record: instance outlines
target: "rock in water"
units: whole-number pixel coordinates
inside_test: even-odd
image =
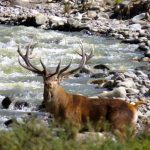
[[[5,97],[2,101],[2,106],[4,109],[8,109],[12,101],[9,97]]]

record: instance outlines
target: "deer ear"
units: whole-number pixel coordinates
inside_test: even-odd
[[[69,75],[64,75],[66,76],[62,76],[61,79],[62,80],[70,78],[69,77]]]
[[[60,75],[61,80],[68,79],[69,78],[69,74],[65,74],[61,76]]]

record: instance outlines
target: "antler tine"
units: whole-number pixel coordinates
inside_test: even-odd
[[[33,50],[37,44],[37,42],[33,42],[35,43],[30,43],[29,45],[31,50]]]
[[[63,77],[63,76],[68,76],[78,71],[78,70],[80,70],[85,64],[86,63],[86,57],[85,54],[83,53],[82,59],[81,59],[81,61],[78,67],[72,70],[63,73],[63,72],[60,74],[61,77]],[[69,68],[71,63],[67,66],[68,67],[66,70]],[[68,66],[69,66],[69,67]]]
[[[75,51],[78,55],[82,57],[83,55],[84,52],[86,58],[86,63],[94,56],[93,52],[94,54],[94,46],[92,49],[89,55],[86,53],[85,54],[83,48],[83,44],[81,42],[80,47],[80,48],[82,52],[82,54],[81,54],[77,51]]]
[[[93,47],[89,55],[88,54],[84,54],[86,55],[87,63],[94,55],[94,47]]]
[[[78,55],[82,57],[84,52],[83,51],[83,47],[80,46],[80,48],[82,52],[82,54],[81,54],[77,51],[75,49],[75,51]]]
[[[28,57],[27,59],[29,52],[29,48],[27,46],[26,54],[24,56],[23,54],[20,49],[21,49],[21,45],[19,43],[18,48],[18,50],[17,50],[22,59],[24,60],[27,66],[31,66],[29,64]]]
[[[56,69],[56,72],[54,73],[58,74],[59,70],[60,70],[61,60],[60,61]]]
[[[29,55],[31,51],[30,50],[34,51],[33,50],[34,46],[35,48],[35,43],[34,45],[32,44],[28,44],[27,47],[26,54],[23,56],[25,61],[26,61],[28,66],[30,66],[34,69],[38,71],[42,71],[40,70],[32,64],[29,60]],[[40,62],[42,62],[41,64],[43,68],[43,72],[47,73],[46,72],[45,70],[46,68],[44,64],[41,59]],[[31,47],[32,47],[32,48],[31,49]]]
[[[75,50],[76,53],[82,57],[84,52],[83,51],[83,45],[81,41],[80,42],[80,48],[82,52],[82,54],[81,54],[77,51]]]
[[[84,50],[84,49],[82,41],[80,41],[80,48],[82,52],[82,55]]]
[[[59,73],[61,62],[61,60],[60,60],[57,66],[55,73],[51,74],[50,74],[46,77],[48,78],[57,74],[58,74],[59,77]]]
[[[78,55],[82,57],[82,55],[76,50],[74,50]]]
[[[19,44],[18,50],[19,54],[25,62],[28,67],[31,67],[36,70],[40,71],[40,70],[36,68],[36,67],[31,64],[28,58],[29,56],[30,44],[29,44],[26,49],[26,53],[27,54],[23,55],[20,49],[20,45]]]
[[[68,67],[70,67],[72,63],[72,58],[70,62],[65,68],[64,68],[59,71],[58,77],[64,72],[68,69],[70,68]]]
[[[40,57],[40,62],[43,68],[43,72],[46,76],[48,73],[47,68],[46,67],[41,58]]]
[[[24,47],[27,49],[33,50],[37,44],[37,42],[31,43],[33,42],[30,43]]]
[[[28,57],[29,57],[30,46],[29,44],[26,48],[26,53],[27,54],[23,55],[20,49],[20,45],[18,45],[18,52],[20,57],[21,55],[21,57],[24,61],[26,65],[26,66],[23,64],[21,62],[19,58],[18,59],[20,65],[28,70],[29,70],[40,75],[41,75],[45,74],[46,76],[47,70],[46,72],[46,68],[43,62],[41,61],[40,61],[43,68],[43,71],[42,71],[33,65],[30,61]]]
[[[17,51],[22,58],[23,58],[23,55],[20,49],[20,45],[19,43]]]
[[[26,69],[31,71],[35,73],[42,74],[42,73],[35,70],[29,66],[25,66],[25,65],[21,63],[20,58],[18,56],[18,61],[20,65]]]

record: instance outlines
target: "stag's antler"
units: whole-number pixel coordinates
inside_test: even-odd
[[[24,56],[20,49],[22,48],[20,47],[22,46],[18,45],[18,49],[17,52],[18,52],[20,57],[19,58],[18,56],[18,61],[20,65],[26,69],[31,71],[39,75],[44,76],[42,75],[47,75],[47,71],[46,67],[40,58],[40,62],[43,68],[43,70],[41,70],[39,69],[30,62],[29,55],[33,50],[35,46],[35,45],[28,44],[30,45],[26,46],[26,52]],[[21,64],[20,56],[24,61],[26,65],[25,66],[22,62]]]
[[[80,53],[77,51],[75,51],[76,53],[82,57],[82,59],[80,63],[79,67],[76,68],[67,72],[64,72],[70,67],[72,60],[71,61],[68,66],[67,65],[64,69],[60,70],[59,74],[57,75],[60,76],[68,76],[76,72],[82,68],[86,63],[87,65],[87,62],[94,56],[93,52],[94,54],[94,46],[92,49],[90,53],[91,54],[88,54],[84,52],[83,44],[81,41],[80,44],[81,53]]]
[[[64,68],[62,70],[59,71],[58,77],[62,76],[61,77],[69,76],[69,75],[73,74],[79,70],[86,64],[86,57],[85,54],[83,52],[82,58],[80,63],[78,67],[69,71],[66,71],[66,70],[68,70],[71,65],[72,62],[72,60],[70,61],[70,63]],[[65,71],[66,71],[66,72]]]
[[[72,74],[73,74],[79,70],[85,65],[86,61],[85,53],[84,55],[83,53],[82,58],[78,67],[71,70],[67,71],[71,65],[72,63],[72,58],[69,64],[64,68],[60,70],[61,60],[59,63],[56,69],[56,72],[52,74],[51,74],[48,76],[47,75],[47,79],[49,77],[53,77],[52,76],[57,74],[58,79],[59,78],[66,77]]]
[[[91,54],[84,53],[84,49],[83,44],[84,43],[80,42],[80,48],[82,53],[81,54],[77,51],[75,51],[76,53],[82,57],[83,55],[84,54],[85,54],[86,60],[86,65],[90,59],[94,56],[94,47],[92,47],[92,49],[90,53]]]
[[[18,52],[20,57],[19,58],[18,59],[20,65],[26,69],[31,71],[39,75],[43,76],[47,78],[49,78],[55,75],[57,75],[58,78],[71,75],[72,74],[76,72],[82,68],[85,64],[87,62],[86,60],[86,56],[84,52],[83,51],[82,49],[82,58],[78,67],[69,71],[67,71],[71,65],[72,61],[72,59],[70,62],[65,68],[61,69],[60,70],[61,60],[58,64],[56,68],[56,71],[54,73],[48,72],[47,68],[46,67],[40,58],[40,62],[43,68],[43,70],[41,70],[32,64],[30,61],[29,55],[31,51],[33,51],[34,46],[29,44],[30,45],[26,46],[26,51],[25,55],[23,55],[20,49],[21,49],[21,47],[19,44],[18,48]],[[22,63],[20,59],[21,56],[22,60],[23,59],[25,64]]]
[[[76,53],[82,57],[81,63],[80,63],[79,67],[74,69],[67,72],[64,72],[70,67],[72,60],[71,61],[68,66],[67,65],[64,69],[60,70],[59,74],[58,75],[58,76],[62,75],[60,76],[67,76],[76,72],[82,68],[86,63],[87,65],[87,62],[94,56],[93,52],[94,54],[94,46],[92,49],[90,53],[90,54],[85,53],[84,50],[82,41],[81,40],[80,45],[81,53],[80,53],[77,51],[75,51]]]

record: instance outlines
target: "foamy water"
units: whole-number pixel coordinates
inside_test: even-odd
[[[32,56],[35,58],[31,60],[37,67],[41,68],[39,60],[42,59],[47,68],[55,68],[60,60],[62,58],[62,66],[66,65],[73,59],[72,67],[75,67],[80,61],[80,57],[75,52],[75,50],[80,50],[79,42],[82,41],[84,48],[85,52],[89,53],[94,46],[94,56],[91,61],[89,65],[100,64],[104,64],[113,69],[131,69],[141,64],[129,61],[132,57],[141,55],[133,52],[137,47],[137,45],[130,45],[120,44],[118,41],[107,39],[100,37],[88,36],[81,33],[68,33],[53,31],[46,31],[38,29],[31,27],[25,27],[21,26],[15,27],[4,26],[0,26],[0,98],[2,99],[6,96],[10,97],[16,100],[24,100],[30,103],[33,108],[37,105],[41,103],[43,95],[43,83],[42,78],[23,68],[19,65],[18,60],[17,45],[21,44],[23,53],[25,52],[23,47],[31,42],[37,42],[37,45],[34,50]],[[69,79],[61,83],[64,88],[69,91],[73,93],[78,93],[90,96],[96,95],[96,94],[101,92],[101,89],[95,89],[95,86],[88,83],[89,77],[85,75],[79,78],[72,77]],[[5,120],[10,117],[10,112],[2,110],[0,110],[0,120]],[[15,115],[20,114],[20,111],[14,110],[18,113],[11,113]]]

